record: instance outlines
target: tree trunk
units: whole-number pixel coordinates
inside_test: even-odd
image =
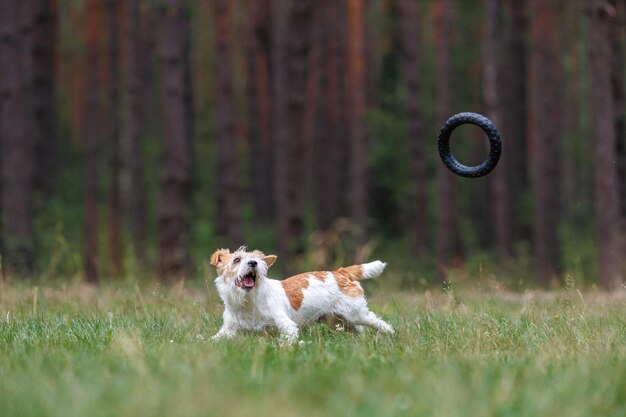
[[[310,51],[310,34],[312,10],[314,4],[312,0],[294,0],[291,4],[289,21],[288,62],[288,106],[287,117],[289,129],[288,157],[289,165],[289,172],[286,194],[289,210],[286,220],[288,235],[293,244],[294,256],[303,253],[303,245],[302,238],[304,222],[304,212],[307,184],[306,177],[307,171],[306,169],[309,151],[307,137],[310,137],[310,133],[307,129],[306,117],[308,96],[307,85],[309,69],[308,67]]]
[[[610,36],[612,51],[612,71],[611,80],[615,114],[614,122],[616,138],[617,163],[620,195],[620,214],[622,227],[622,231],[626,233],[626,115],[625,111],[626,103],[626,88],[624,78],[624,45],[626,33],[626,2],[622,0],[611,0],[610,4],[615,8],[615,17],[612,21],[610,32]]]
[[[275,156],[275,200],[277,231],[277,241],[280,254],[287,257],[287,263],[283,263],[281,267],[284,273],[291,261],[291,255],[289,235],[289,225],[286,220],[289,212],[287,192],[288,185],[287,178],[290,170],[288,157],[289,135],[287,116],[288,104],[287,96],[288,88],[286,67],[287,63],[288,21],[289,10],[287,0],[272,0],[272,68],[273,106],[273,125]],[[299,138],[290,138],[294,141]]]
[[[34,68],[32,49],[32,16],[29,2],[16,5],[13,1],[3,0],[0,3],[0,30],[4,33],[0,39],[0,133],[2,152],[1,158],[2,178],[2,222],[4,271],[7,276],[28,277],[32,276],[34,265],[33,202],[34,180],[34,121],[31,109],[31,78]]]
[[[318,175],[315,176],[316,184],[318,227],[322,230],[327,230],[336,219],[347,214],[347,202],[344,190],[349,188],[349,181],[343,168],[348,165],[349,159],[347,153],[349,141],[347,140],[346,79],[343,75],[346,67],[346,59],[345,2],[327,1],[323,13],[323,22],[328,22],[327,26],[320,29],[327,38],[325,42],[327,49],[321,52],[326,58],[321,61],[320,65],[325,64],[326,70],[322,76],[320,97],[318,102],[321,109],[320,117],[327,118],[326,123],[322,120],[316,132],[316,167]]]
[[[364,0],[347,0],[347,31],[346,90],[347,96],[346,100],[348,116],[348,132],[350,140],[350,169],[349,173],[350,207],[350,213],[354,222],[364,231],[368,210],[367,186],[368,182],[367,165],[366,95],[367,91],[365,83],[366,79],[365,66],[366,61],[364,39],[365,35],[364,28]]]
[[[227,237],[230,246],[237,247],[243,244],[243,238],[241,229],[240,196],[240,189],[235,142],[235,115],[232,52],[232,45],[233,32],[230,5],[229,0],[217,0],[213,1],[216,27],[215,35],[216,41],[216,98],[217,152],[216,192],[217,200],[217,234]]]
[[[99,46],[102,29],[102,9],[99,0],[89,0],[86,4],[84,23],[85,53],[84,62],[85,78],[83,115],[84,157],[84,211],[85,248],[84,259],[85,277],[88,282],[97,282],[99,278],[98,233],[98,212],[100,145],[100,134],[102,110],[100,100],[100,85],[99,68],[101,57]]]
[[[109,66],[109,124],[108,129],[109,137],[109,194],[108,231],[109,259],[112,278],[119,279],[123,273],[123,239],[121,205],[120,175],[121,167],[120,113],[119,72],[118,66],[119,62],[118,27],[118,0],[108,0],[109,38],[108,50]]]
[[[49,197],[51,194],[58,167],[57,156],[58,143],[55,119],[56,119],[54,99],[54,72],[53,61],[56,36],[56,12],[50,0],[30,0],[32,16],[32,40],[31,49],[33,64],[31,92],[32,108],[35,120],[34,149],[36,162],[34,176],[35,188],[43,192],[44,196]]]
[[[161,86],[163,113],[163,129],[164,143],[161,185],[161,203],[159,213],[159,268],[162,279],[172,282],[185,278],[189,272],[188,244],[189,238],[189,228],[188,221],[190,210],[192,159],[191,110],[189,64],[189,40],[190,32],[185,0],[168,0],[167,7],[163,10],[160,43]]]
[[[497,125],[501,132],[506,149],[502,156],[506,173],[500,172],[500,176],[509,176],[509,190],[508,197],[510,210],[510,215],[517,219],[523,218],[521,203],[522,197],[527,191],[529,185],[527,139],[527,87],[527,48],[526,44],[527,26],[527,0],[504,0],[505,17],[503,36],[505,47],[502,54],[504,61],[501,66],[503,70],[499,81],[501,96],[501,124]],[[519,221],[514,221],[511,240],[528,239],[531,235],[528,226]]]
[[[273,12],[273,79],[275,104],[274,109],[275,159],[276,163],[275,174],[275,200],[279,250],[283,253],[285,261],[282,266],[288,271],[293,268],[293,260],[302,250],[303,215],[306,184],[305,180],[307,151],[304,138],[306,82],[306,66],[309,50],[308,42],[311,7],[310,0],[299,0],[291,3],[283,0],[275,0]]]
[[[139,266],[145,266],[146,258],[145,250],[147,230],[146,187],[142,143],[142,139],[145,126],[146,114],[145,109],[146,99],[147,55],[144,48],[142,36],[146,22],[141,17],[140,6],[141,0],[127,0],[126,5],[127,28],[126,85],[126,97],[128,109],[126,127],[124,137],[124,157],[129,176],[127,193],[128,221],[133,252]]]
[[[341,57],[337,45],[343,20],[339,24],[338,8],[342,6],[340,2],[323,1],[318,11],[319,15],[315,25],[315,38],[319,48],[319,58],[316,63],[315,69],[319,74],[319,83],[317,105],[317,120],[313,150],[314,155],[312,169],[316,171],[313,177],[315,190],[315,204],[317,216],[317,229],[322,230],[328,230],[336,218],[340,216],[342,203],[340,195],[342,187],[341,182],[341,144],[346,140],[339,131],[338,110],[341,105],[338,101],[340,96],[339,92],[343,87],[337,84],[340,79],[338,67],[338,61]]]
[[[247,73],[248,116],[248,132],[251,152],[250,157],[252,185],[250,189],[256,216],[260,221],[269,222],[274,220],[274,197],[273,157],[271,124],[270,73],[269,51],[270,47],[270,26],[271,8],[270,0],[261,0],[248,3],[249,21],[247,44]]]
[[[329,32],[320,22],[328,22],[328,2],[324,2],[318,12],[322,14],[321,19],[316,19],[314,41],[318,43],[319,58],[315,63],[315,68],[311,69],[318,72],[318,89],[315,112],[315,118],[316,124],[312,149],[313,156],[309,170],[314,170],[313,181],[314,205],[316,216],[316,226],[318,230],[327,230],[331,225],[334,219],[334,207],[330,207],[332,203],[328,199],[332,197],[333,179],[332,166],[333,162],[338,163],[336,159],[336,147],[329,136],[330,132],[329,126],[328,71],[325,70],[329,60],[328,36]]]
[[[532,39],[531,54],[531,79],[532,105],[531,124],[533,143],[534,172],[533,181],[535,194],[534,203],[534,221],[533,238],[537,279],[539,283],[546,285],[551,281],[558,279],[560,267],[560,258],[558,228],[561,210],[559,189],[560,175],[561,96],[560,89],[562,73],[560,65],[558,32],[553,29],[559,27],[558,8],[558,0],[532,0],[533,11],[531,35]]]
[[[322,79],[321,74],[323,70],[322,65],[322,46],[321,21],[323,9],[321,6],[314,7],[314,2],[309,5],[309,9],[306,26],[308,30],[304,36],[308,51],[305,65],[306,69],[303,77],[305,80],[305,92],[303,102],[303,123],[301,127],[303,142],[302,146],[303,152],[303,166],[306,169],[305,174],[309,172],[315,172],[311,164],[316,163],[310,157],[317,134],[318,122],[318,115],[319,107],[323,98],[320,92]],[[305,209],[305,200],[308,195],[306,186],[302,198],[302,204],[303,212]],[[307,185],[310,181],[309,177],[303,174],[303,179]]]
[[[615,8],[606,0],[593,0],[590,21],[590,41],[592,84],[592,106],[594,119],[593,126],[593,166],[594,204],[596,223],[599,283],[604,289],[609,290],[616,288],[621,278],[621,231],[619,227],[620,216],[619,191],[615,153],[614,98],[612,94],[611,75],[612,54],[610,36],[612,21],[615,17]]]
[[[401,0],[399,4],[401,41],[401,62],[404,81],[406,88],[406,119],[411,165],[411,179],[413,203],[412,208],[413,215],[412,236],[415,253],[423,256],[428,247],[429,238],[428,233],[427,198],[427,169],[424,148],[424,124],[420,100],[421,96],[420,63],[419,65],[420,53],[418,47],[420,43],[418,22],[419,18],[417,1],[409,0]]]
[[[485,16],[483,23],[484,33],[483,94],[486,114],[494,123],[498,127],[502,126],[503,118],[499,85],[500,70],[501,66],[499,59],[499,40],[501,36],[499,24],[500,17],[498,0],[484,0]],[[491,201],[493,201],[493,231],[495,235],[495,243],[498,251],[503,258],[509,258],[511,251],[511,213],[508,178],[509,166],[506,151],[502,156],[498,166],[489,178],[491,190]]]
[[[457,187],[455,178],[442,163],[437,163],[436,226],[435,242],[437,271],[439,279],[444,282],[447,278],[447,273],[450,263],[455,255],[455,247],[458,240],[458,211],[456,199]],[[451,74],[450,51],[451,15],[451,7],[450,0],[436,0],[434,4],[435,42],[435,60],[437,100],[436,105],[436,114],[437,122],[443,124],[451,114]]]
[[[394,9],[398,9],[404,7],[402,4],[404,0],[395,1],[383,0],[365,0],[364,8],[365,29],[365,60],[366,72],[365,76],[366,90],[366,99],[367,107],[372,109],[380,107],[382,95],[380,93],[380,82],[385,67],[384,63],[394,46],[391,46],[399,39],[392,39],[403,35],[400,33],[392,33],[392,31],[388,30],[386,20],[389,16],[394,14]],[[412,23],[418,29],[421,22],[416,20]],[[419,7],[420,1],[416,1],[416,7]],[[404,30],[399,26],[400,31]]]

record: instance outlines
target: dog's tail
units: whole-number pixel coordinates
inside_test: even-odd
[[[347,267],[341,268],[335,272],[337,272],[348,277],[352,281],[359,281],[365,279],[375,278],[381,275],[385,268],[387,264],[378,260],[372,262],[359,265],[354,265]]]

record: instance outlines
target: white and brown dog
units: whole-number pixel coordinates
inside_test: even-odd
[[[211,264],[216,266],[218,276],[215,281],[218,292],[224,303],[223,325],[213,339],[231,338],[241,331],[259,331],[274,327],[278,329],[281,335],[290,343],[297,340],[300,328],[328,316],[338,318],[351,328],[361,332],[363,325],[372,327],[379,331],[390,334],[394,332],[392,327],[369,310],[359,281],[363,279],[374,278],[382,273],[386,264],[380,261],[346,267],[333,271],[303,273],[281,281],[267,278],[267,270],[276,260],[276,255],[267,255],[257,250],[249,252],[243,247],[232,253],[227,249],[219,249],[211,256]]]

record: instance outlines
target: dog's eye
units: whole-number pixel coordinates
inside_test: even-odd
[[[240,262],[241,260],[241,258],[237,257],[235,259],[234,257],[233,263],[236,264]]]

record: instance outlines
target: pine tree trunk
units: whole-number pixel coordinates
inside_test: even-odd
[[[112,277],[119,279],[123,273],[123,241],[120,182],[121,164],[120,111],[119,75],[118,14],[118,0],[108,0],[109,37],[108,41],[109,77],[109,112],[108,116],[109,122],[108,130],[109,138],[109,159],[108,234],[109,258]]]
[[[590,32],[591,69],[593,87],[592,91],[593,127],[593,168],[594,204],[596,223],[599,283],[605,290],[615,289],[620,281],[622,262],[621,231],[619,227],[620,215],[619,189],[615,159],[616,140],[614,125],[615,106],[611,83],[611,69],[612,53],[610,35],[612,21],[615,17],[615,8],[606,0],[593,0],[590,21]]]
[[[364,27],[364,0],[347,0],[347,23],[346,100],[348,116],[348,132],[350,140],[350,168],[349,175],[350,213],[354,222],[364,231],[366,224],[368,209],[367,186],[368,182],[367,165],[366,95],[367,91],[365,83],[366,79],[365,64],[366,60],[364,40],[365,36]]]
[[[287,193],[288,185],[287,178],[290,172],[289,163],[289,155],[287,151],[289,144],[289,135],[287,115],[288,105],[287,95],[288,93],[287,72],[286,68],[287,64],[288,20],[289,13],[288,2],[284,0],[272,0],[272,54],[271,58],[272,64],[273,110],[273,126],[275,157],[275,200],[278,250],[280,254],[289,258],[291,254],[287,218],[289,211]],[[283,263],[281,268],[284,273],[292,259],[287,259],[287,263]]]
[[[337,218],[348,215],[348,206],[347,196],[344,190],[348,189],[350,183],[344,169],[349,164],[348,149],[349,142],[347,133],[346,88],[346,79],[344,75],[346,66],[346,42],[345,15],[346,11],[345,2],[328,1],[326,5],[326,12],[324,21],[329,22],[324,33],[328,35],[327,43],[325,80],[323,76],[321,97],[319,102],[328,120],[327,135],[324,135],[324,126],[317,130],[317,156],[316,160],[319,164],[319,173],[317,185],[318,223],[321,230],[327,230]]]
[[[337,44],[340,28],[337,10],[342,5],[337,2],[326,1],[322,3],[319,17],[315,26],[315,37],[319,47],[319,59],[316,64],[315,70],[319,72],[319,83],[317,105],[317,121],[313,148],[314,162],[310,169],[315,170],[314,180],[315,202],[317,217],[317,229],[322,230],[329,230],[335,219],[340,216],[342,202],[340,196],[342,187],[341,182],[341,143],[346,140],[339,131],[338,110],[340,106],[338,102],[340,86],[337,85],[340,78],[338,67],[339,54]]]
[[[610,32],[610,38],[612,50],[612,71],[611,76],[612,92],[614,103],[615,114],[614,121],[616,140],[617,162],[619,187],[620,191],[620,214],[623,233],[626,233],[626,113],[624,109],[626,108],[626,87],[624,77],[624,45],[626,34],[626,2],[622,0],[611,0],[610,3],[615,9],[615,17],[612,21]]]
[[[248,133],[251,151],[250,157],[252,185],[250,189],[256,216],[260,221],[269,222],[274,220],[274,186],[272,136],[271,126],[270,69],[269,55],[270,43],[270,29],[271,5],[270,0],[261,0],[248,3],[248,7],[247,70],[248,124]]]
[[[545,285],[557,279],[560,268],[560,255],[558,233],[558,228],[561,210],[560,203],[560,171],[561,100],[560,89],[562,73],[560,65],[558,32],[553,29],[559,27],[558,8],[558,0],[532,0],[533,11],[531,35],[531,90],[532,98],[531,131],[534,166],[533,181],[535,195],[534,206],[533,240],[536,266],[536,277],[539,283]]]
[[[235,115],[232,52],[232,45],[233,31],[230,4],[229,0],[216,0],[213,2],[216,28],[215,34],[216,42],[216,108],[217,140],[217,170],[216,174],[217,220],[216,230],[219,235],[225,236],[231,246],[236,247],[244,243],[241,228],[240,197],[240,189],[235,142]]]
[[[311,178],[315,176],[316,171],[313,171],[315,162],[311,157],[313,146],[317,135],[319,106],[326,103],[320,102],[323,98],[320,92],[322,79],[321,74],[323,70],[321,32],[321,22],[323,7],[313,7],[317,3],[313,2],[309,6],[308,16],[306,16],[307,22],[307,31],[304,37],[308,50],[305,67],[306,67],[303,77],[305,81],[303,125],[301,127],[303,143],[302,148],[304,153],[302,158],[303,162],[302,166],[306,169],[305,173],[312,173]],[[304,213],[308,190],[306,186],[302,196],[302,209]],[[309,176],[303,175],[303,180],[307,186],[310,181]]]
[[[455,247],[458,240],[458,226],[457,222],[458,212],[456,197],[457,190],[455,178],[442,163],[437,163],[436,224],[435,248],[438,278],[442,281],[447,280],[447,271],[456,251]],[[434,4],[435,40],[435,59],[436,81],[436,114],[437,122],[442,124],[451,114],[451,68],[450,57],[451,7],[450,0],[436,0]]]
[[[292,2],[275,0],[273,11],[273,51],[272,62],[273,66],[274,106],[275,180],[275,195],[276,215],[279,249],[283,254],[285,260],[283,267],[288,271],[293,268],[293,262],[302,249],[303,215],[306,184],[305,180],[307,153],[304,128],[307,67],[309,48],[308,42],[311,7],[310,0],[300,0]]]
[[[2,184],[2,226],[4,273],[10,277],[31,277],[34,267],[33,202],[34,180],[34,123],[31,98],[31,84],[34,65],[31,53],[32,39],[30,3],[16,5],[13,1],[3,0],[0,3],[0,30],[4,33],[0,39],[0,125]]]
[[[499,40],[501,36],[499,24],[500,17],[498,0],[484,0],[485,16],[483,23],[484,33],[483,95],[485,104],[485,113],[494,123],[498,127],[502,126],[503,117],[499,85],[499,81],[501,64],[499,60]],[[509,168],[509,163],[506,152],[504,152],[498,166],[489,178],[491,190],[491,201],[493,201],[493,230],[495,237],[495,244],[501,256],[507,259],[510,255],[511,245],[511,213],[508,176]]]
[[[143,43],[142,36],[146,23],[142,18],[140,10],[141,0],[127,0],[126,5],[127,28],[126,85],[126,97],[128,109],[127,118],[123,140],[124,158],[128,173],[127,203],[128,217],[128,223],[133,252],[139,266],[144,267],[146,262],[146,236],[147,232],[146,185],[142,144],[142,139],[145,129],[146,113],[145,108],[147,91],[146,78],[147,55]]]
[[[497,125],[500,130],[506,149],[502,156],[506,161],[506,174],[509,178],[509,191],[508,195],[510,210],[510,215],[517,219],[523,218],[521,203],[522,197],[528,190],[529,184],[527,141],[527,108],[528,104],[527,93],[527,48],[526,44],[527,34],[527,0],[504,0],[505,14],[503,36],[505,45],[502,55],[504,62],[501,66],[503,70],[499,81],[501,96],[501,124]],[[511,240],[529,239],[531,235],[528,226],[519,221],[514,221]],[[500,165],[505,166],[501,161]]]
[[[399,4],[400,13],[401,49],[401,62],[404,81],[407,90],[406,113],[407,135],[409,139],[409,147],[411,167],[411,178],[413,202],[412,209],[413,214],[412,237],[415,253],[422,256],[427,251],[429,239],[428,232],[427,199],[427,169],[424,148],[424,124],[420,100],[421,96],[420,63],[419,65],[420,52],[418,47],[420,43],[418,22],[419,18],[417,1],[409,0],[401,0]]]
[[[159,211],[159,249],[160,253],[159,268],[161,277],[168,282],[174,282],[188,276],[190,266],[188,256],[190,200],[191,192],[192,157],[191,111],[189,63],[189,41],[190,31],[185,0],[170,0],[163,11],[160,42],[161,86],[163,113],[163,132],[164,142],[161,184],[161,203]]]
[[[288,158],[289,164],[289,173],[286,193],[289,210],[286,221],[290,239],[293,244],[294,255],[300,255],[303,250],[303,241],[304,211],[307,186],[306,176],[307,172],[306,168],[309,154],[308,142],[306,138],[311,136],[306,123],[307,101],[307,85],[309,69],[308,67],[310,51],[310,32],[313,0],[293,0],[291,4],[289,21],[288,60],[288,97],[287,114],[289,130]]]
[[[88,282],[97,282],[99,278],[98,233],[98,213],[100,146],[100,132],[102,125],[102,110],[100,100],[100,85],[99,68],[101,57],[99,46],[102,29],[102,7],[99,0],[89,0],[86,4],[84,23],[85,51],[84,64],[85,78],[83,116],[82,121],[83,125],[84,149],[84,220],[85,246],[84,261],[85,277]]]
[[[32,107],[35,120],[34,151],[36,160],[34,178],[36,189],[41,191],[47,197],[51,195],[58,168],[57,155],[58,144],[54,94],[54,72],[53,61],[56,38],[56,11],[50,0],[28,0],[32,8],[32,42],[31,46],[33,65],[31,92],[32,98]]]

